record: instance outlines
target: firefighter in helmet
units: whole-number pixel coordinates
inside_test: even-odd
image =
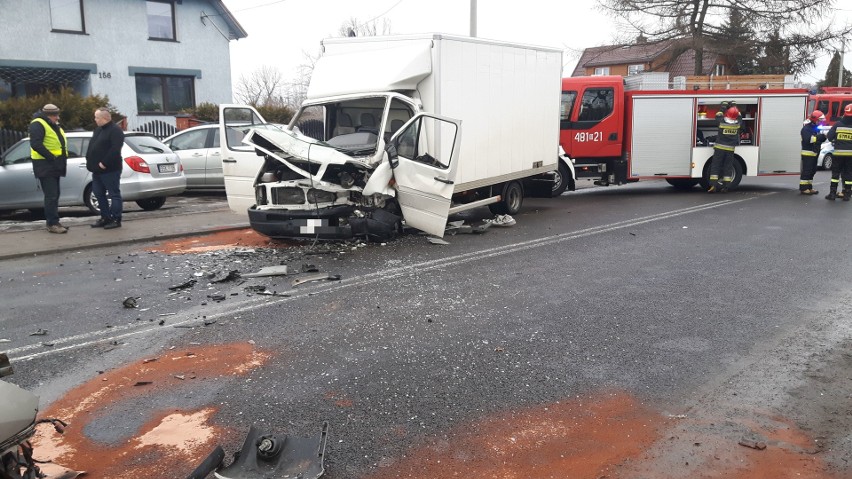
[[[718,130],[714,148],[714,153],[711,161],[708,193],[727,192],[732,180],[734,153],[735,147],[739,144],[743,124],[742,117],[734,101],[721,103],[720,108],[716,115]]]
[[[801,131],[801,172],[799,190],[802,195],[814,195],[819,193],[813,189],[813,180],[817,167],[817,158],[822,143],[826,140],[826,136],[819,131],[819,127],[825,119],[824,114],[819,110],[814,110],[804,125]]]
[[[834,144],[834,151],[833,155],[834,161],[832,164],[830,190],[826,198],[833,201],[840,196],[837,191],[841,176],[843,180],[843,192],[842,197],[843,201],[849,201],[852,196],[852,104],[848,104],[844,109],[844,116],[832,126],[827,135],[827,139]]]

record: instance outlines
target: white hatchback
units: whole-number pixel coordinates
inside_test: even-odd
[[[163,206],[167,197],[183,193],[186,188],[186,178],[178,156],[157,139],[146,134],[127,132],[122,150],[124,165],[120,180],[120,185],[123,201],[135,201],[143,210],[156,210]],[[14,145],[0,157],[0,210],[32,209],[37,210],[43,208],[44,203],[39,181],[34,176],[31,163],[29,138],[25,138]],[[99,205],[92,191],[92,175],[86,168],[85,154],[93,132],[66,132],[68,152],[67,173],[60,181],[60,206],[87,206],[93,213],[99,213]]]

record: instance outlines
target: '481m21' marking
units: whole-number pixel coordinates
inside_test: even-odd
[[[597,132],[580,132],[576,133],[574,138],[575,142],[599,142],[603,140],[603,133],[599,131]]]

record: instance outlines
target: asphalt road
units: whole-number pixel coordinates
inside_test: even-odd
[[[77,419],[77,435],[66,439],[78,452],[59,457],[65,466],[77,460],[101,473],[123,471],[130,477],[182,477],[216,442],[235,452],[250,425],[303,437],[318,433],[324,420],[329,424],[326,478],[412,477],[849,477],[852,344],[849,220],[852,204],[798,195],[794,178],[747,179],[739,191],[723,195],[676,191],[661,182],[582,190],[549,200],[528,200],[513,228],[491,228],[486,234],[447,236],[448,245],[430,245],[423,236],[409,234],[387,244],[297,245],[231,250],[213,247],[180,254],[157,251],[163,245],[135,246],[0,262],[0,336],[17,367],[13,381],[40,394],[50,413]],[[142,446],[123,450],[177,412],[203,420],[181,424],[196,438],[189,452],[173,446],[153,454]],[[245,273],[281,263],[298,272],[305,263],[341,279],[291,286],[306,274],[210,283],[233,269]],[[489,215],[485,208],[462,218],[472,222]],[[122,308],[123,298],[137,297],[138,309]],[[249,291],[247,286],[265,286],[272,296]],[[168,290],[191,279],[198,281],[187,289]],[[737,443],[766,443],[765,451]],[[175,364],[206,359],[182,370]],[[29,336],[39,328],[49,330],[46,336]]]

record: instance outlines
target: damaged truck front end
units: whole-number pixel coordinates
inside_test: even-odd
[[[359,237],[380,240],[391,238],[400,230],[402,218],[391,186],[392,174],[384,152],[384,147],[392,132],[386,113],[391,103],[398,104],[400,100],[387,95],[369,97],[343,98],[303,106],[289,127],[281,131],[258,129],[251,130],[242,141],[264,159],[254,183],[255,204],[247,210],[251,225],[256,231],[273,238],[293,238],[337,240]],[[393,126],[399,125],[412,116],[414,107],[410,105],[399,112]]]

